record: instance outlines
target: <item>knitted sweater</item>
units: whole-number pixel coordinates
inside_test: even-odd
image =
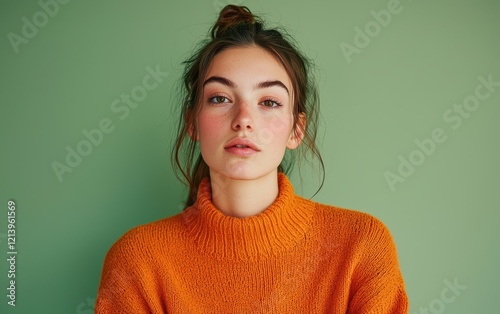
[[[204,313],[380,313],[408,313],[408,301],[394,243],[389,231],[379,220],[365,213],[319,204],[295,195],[291,183],[281,172],[278,176],[279,194],[274,203],[259,215],[243,218],[226,216],[215,208],[211,200],[210,180],[206,179],[199,185],[197,203],[177,215],[131,229],[114,244],[106,255],[94,313],[177,313],[188,314]]]

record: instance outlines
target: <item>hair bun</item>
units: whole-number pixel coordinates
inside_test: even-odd
[[[256,18],[249,9],[245,6],[227,5],[220,11],[219,17],[217,21],[212,29],[212,38],[218,37],[220,35],[226,32],[230,28],[237,25],[242,24],[253,24],[256,22]]]

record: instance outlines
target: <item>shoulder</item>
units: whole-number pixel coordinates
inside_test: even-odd
[[[179,213],[179,214],[148,223],[136,226],[128,230],[113,243],[107,254],[107,259],[114,258],[119,258],[124,256],[128,257],[154,255],[162,247],[173,245],[182,232],[183,213]]]
[[[305,203],[314,208],[315,213],[323,219],[333,221],[342,222],[347,224],[351,226],[355,226],[359,225],[372,228],[379,229],[383,229],[387,227],[378,218],[371,214],[360,210],[341,207],[339,206],[325,204],[302,198],[303,197],[297,197],[300,201]]]
[[[307,203],[314,208],[315,217],[318,224],[327,230],[330,235],[333,234],[351,239],[378,241],[379,239],[392,240],[389,230],[385,224],[379,219],[373,215],[363,211],[336,206],[324,204],[301,198],[301,201]]]
[[[380,268],[385,270],[392,267],[397,268],[397,251],[394,240],[387,226],[378,218],[368,213],[346,208],[311,202],[315,207],[316,224],[315,229],[319,230],[320,238],[326,245],[331,246],[334,252],[342,251],[346,259],[350,259],[353,265],[361,265],[359,269],[369,269],[378,268],[374,264],[379,264]]]

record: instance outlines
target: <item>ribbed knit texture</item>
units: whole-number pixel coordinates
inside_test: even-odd
[[[291,183],[281,172],[278,176],[279,195],[273,204],[263,212],[255,216],[245,218],[227,217],[213,206],[209,180],[205,179],[199,187],[197,202],[180,214],[131,229],[112,246],[105,259],[95,310],[96,313],[180,313],[184,314],[209,313],[392,313],[408,313],[408,300],[399,267],[395,245],[389,231],[379,220],[365,213],[315,203],[295,195]]]

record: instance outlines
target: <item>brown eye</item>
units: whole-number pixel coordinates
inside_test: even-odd
[[[271,99],[267,99],[263,101],[262,104],[264,107],[275,108],[280,107],[281,105],[278,101]]]
[[[228,102],[228,99],[224,96],[217,95],[219,96],[210,97],[208,100],[210,103],[217,104]]]

